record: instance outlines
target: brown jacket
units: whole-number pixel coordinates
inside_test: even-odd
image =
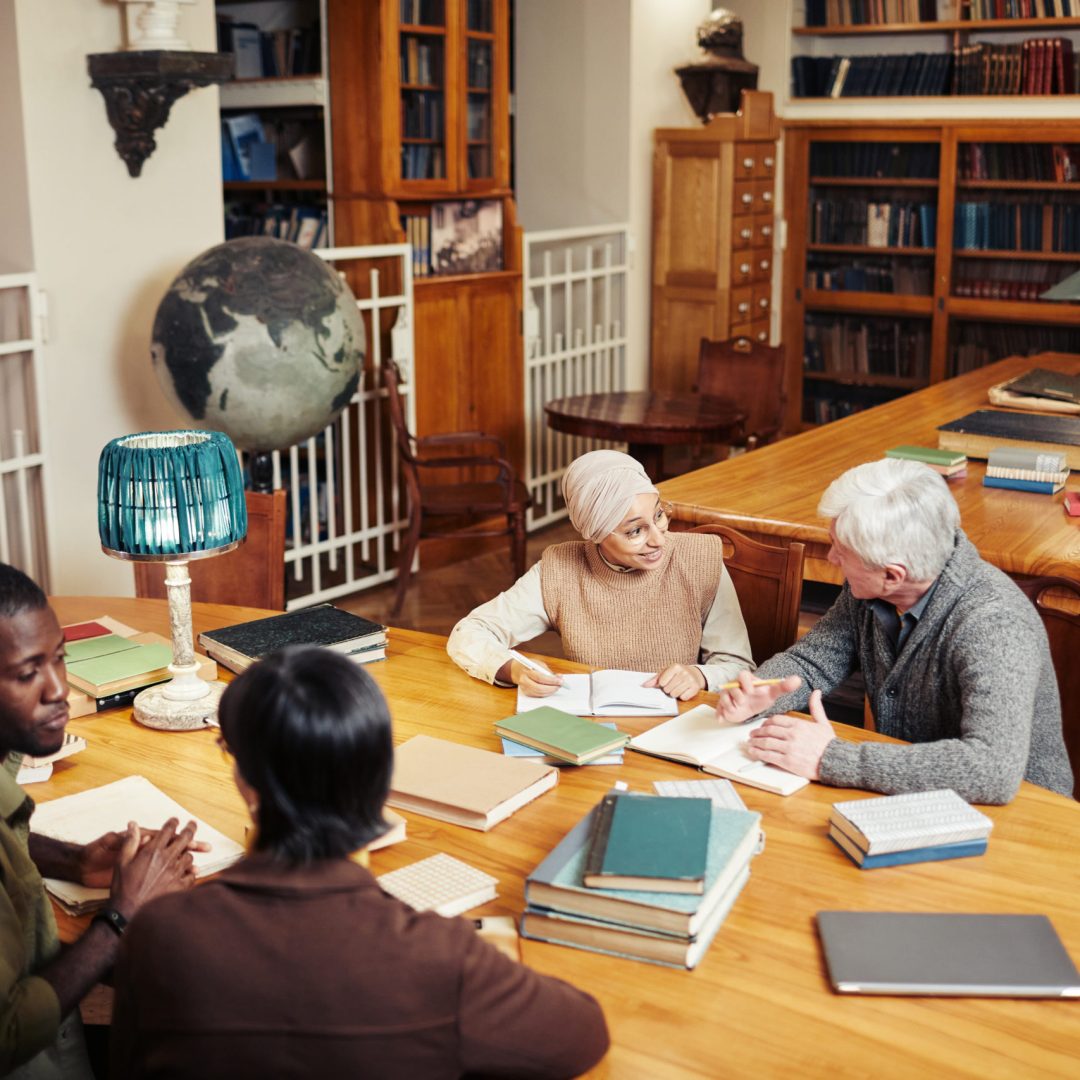
[[[503,1077],[565,1077],[583,1072],[604,1055],[609,1041],[600,1007],[590,996],[512,961],[478,938],[468,921],[418,913],[381,891],[369,871],[342,859],[290,870],[256,855],[191,892],[164,897],[144,907],[128,930],[117,966],[112,1065],[114,1077],[279,1078],[448,1078],[474,1073]]]

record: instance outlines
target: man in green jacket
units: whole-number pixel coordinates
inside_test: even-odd
[[[0,1075],[36,1080],[91,1078],[77,1008],[79,1001],[111,969],[126,922],[150,898],[191,885],[194,823],[179,831],[174,819],[156,834],[147,834],[132,822],[123,833],[109,833],[86,845],[67,844],[29,832],[34,803],[14,781],[22,754],[46,755],[60,748],[68,718],[63,634],[42,590],[19,570],[0,562],[0,884]],[[42,875],[110,889],[109,902],[76,944],[62,951]]]

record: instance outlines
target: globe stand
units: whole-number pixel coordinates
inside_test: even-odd
[[[249,467],[251,479],[251,487],[253,491],[263,494],[271,494],[273,490],[273,460],[272,453],[267,451],[259,451],[251,454],[249,461]]]

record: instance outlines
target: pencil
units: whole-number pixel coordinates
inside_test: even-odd
[[[773,678],[775,679],[757,680],[753,680],[753,687],[769,686],[778,684],[783,681],[781,678]],[[718,689],[724,690],[740,688],[740,684],[737,680],[722,684]]]

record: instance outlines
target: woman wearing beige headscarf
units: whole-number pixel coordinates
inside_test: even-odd
[[[518,684],[529,696],[547,696],[560,686],[560,676],[527,668],[509,654],[513,648],[552,628],[560,633],[566,658],[592,667],[655,672],[649,683],[684,701],[704,689],[716,689],[752,662],[746,630],[732,582],[723,564],[722,541],[712,534],[668,533],[668,511],[639,462],[625,454],[602,449],[577,457],[563,477],[563,492],[571,522],[584,539],[547,547],[538,563],[505,592],[474,610],[456,625],[446,646],[452,659],[472,676],[501,685]]]

